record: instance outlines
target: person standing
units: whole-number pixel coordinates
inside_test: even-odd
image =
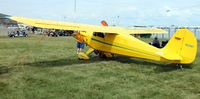
[[[77,54],[81,53],[84,48],[84,38],[80,35],[82,34],[78,33],[76,34],[77,42],[77,46],[76,44],[77,50]]]
[[[155,37],[152,43],[152,45],[158,48],[161,48],[160,43],[160,42],[157,37]]]
[[[77,40],[77,54],[81,53],[84,48],[84,43],[81,42]]]

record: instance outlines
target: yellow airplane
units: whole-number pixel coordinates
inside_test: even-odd
[[[89,46],[90,47],[86,53],[81,53],[77,55],[81,59],[89,59],[88,55],[93,52],[101,56],[110,57],[114,54],[144,59],[157,61],[162,62],[166,62],[180,64],[189,64],[193,63],[196,57],[197,51],[197,41],[193,33],[189,30],[185,28],[178,30],[169,41],[165,47],[160,49],[150,45],[132,36],[132,34],[151,34],[155,33],[162,34],[160,33],[165,33],[167,32],[161,29],[156,29],[134,28],[129,28],[115,27],[107,26],[107,23],[103,21],[102,24],[104,26],[100,26],[84,24],[72,23],[43,20],[28,18],[12,16],[9,16],[8,18],[15,21],[29,25],[44,28],[57,29],[68,30],[72,30],[79,31],[78,33],[74,34],[74,37],[78,40],[83,42]]]

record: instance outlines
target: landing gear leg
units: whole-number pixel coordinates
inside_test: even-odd
[[[89,58],[89,56],[88,55],[92,53],[94,50],[95,49],[89,48],[87,52],[86,53],[82,52],[78,54],[78,59],[81,60],[88,60]]]
[[[89,48],[87,52],[86,51],[86,55],[88,55],[92,53],[93,51],[94,53],[94,49],[93,48]]]

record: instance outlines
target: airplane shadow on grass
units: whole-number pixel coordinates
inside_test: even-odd
[[[70,66],[78,64],[83,64],[96,63],[101,62],[102,59],[97,59],[99,58],[88,60],[78,60],[78,58],[75,58],[67,57],[63,59],[52,60],[48,60],[40,61],[29,63],[27,63],[23,64],[28,66],[43,67],[57,67],[66,66]]]
[[[176,66],[176,64],[169,63],[165,63],[153,61],[146,60],[140,59],[131,58],[122,56],[118,57],[116,57],[116,61],[123,63],[127,63],[132,64],[142,65],[146,67],[155,67],[154,71],[157,72],[168,72],[177,70],[181,70],[182,69],[178,66]],[[192,69],[192,66],[190,65],[182,65],[183,67],[183,69]]]
[[[103,61],[116,61],[122,63],[132,64],[136,66],[136,65],[140,65],[144,66],[140,68],[156,67],[154,68],[155,72],[168,72],[176,70],[180,70],[180,67],[176,66],[176,64],[169,64],[158,62],[150,61],[146,61],[138,59],[129,58],[129,57],[118,56],[116,57],[107,59],[103,59],[96,57],[94,57],[89,60],[78,60],[77,58],[67,57],[63,59],[52,60],[36,61],[38,62],[28,63],[23,64],[27,66],[42,67],[53,67],[66,66],[70,66],[78,64],[82,64],[97,63]],[[188,65],[189,66],[184,66],[184,69],[191,69],[192,67]]]

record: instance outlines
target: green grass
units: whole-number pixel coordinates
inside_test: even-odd
[[[143,99],[147,98],[154,99],[200,99],[200,59],[199,54],[194,64],[186,67],[182,70],[173,65],[162,63],[141,60],[118,56],[113,59],[105,60],[96,58],[86,61],[81,61],[77,59],[75,43],[76,43],[74,39],[70,37],[65,37],[53,38],[38,36],[33,36],[26,38],[14,38],[0,37],[0,98],[3,99],[81,99],[139,99]]]

